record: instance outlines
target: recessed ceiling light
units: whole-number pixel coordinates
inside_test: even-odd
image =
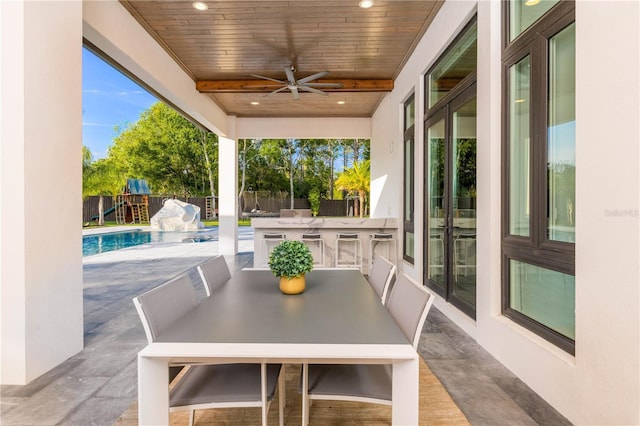
[[[345,104],[345,101],[341,100],[342,101],[337,101],[337,105],[338,104],[342,105]]]
[[[257,101],[253,101],[249,103],[252,105],[259,105],[259,102]]]
[[[374,4],[374,0],[360,0],[359,5],[359,7],[364,8],[364,9],[372,7]]]
[[[526,0],[525,3],[526,6],[533,6],[538,4],[540,0]]]
[[[207,4],[204,4],[206,3],[199,1],[197,1],[192,3],[192,7],[197,10],[202,11],[207,10],[208,8]]]
[[[525,101],[525,99],[517,99],[513,102],[518,103],[524,103]]]

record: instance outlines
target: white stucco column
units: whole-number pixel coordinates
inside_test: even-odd
[[[238,251],[237,231],[238,209],[237,193],[238,183],[238,157],[237,142],[235,139],[236,117],[228,117],[229,137],[219,137],[219,155],[218,159],[219,177],[218,189],[219,201],[218,205],[219,215],[219,253],[225,255],[235,255]]]
[[[4,2],[0,3],[1,38],[0,61],[1,74],[0,97],[2,101],[0,168],[0,316],[1,320],[0,379],[1,384],[26,384],[81,350],[83,346],[83,313],[81,235],[82,211],[81,184],[82,54],[82,2]]]

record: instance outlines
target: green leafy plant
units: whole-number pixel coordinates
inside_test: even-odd
[[[310,204],[313,216],[317,216],[319,212],[320,200],[320,193],[317,189],[313,189],[309,191],[308,199]]]
[[[268,264],[274,276],[291,278],[299,276],[312,271],[313,267],[313,257],[308,247],[300,241],[292,240],[285,240],[276,246],[270,254]]]

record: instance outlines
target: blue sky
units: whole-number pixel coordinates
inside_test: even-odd
[[[155,103],[157,99],[127,77],[85,48],[83,48],[83,100],[82,137],[84,145],[90,149],[95,159],[106,157],[107,149],[112,143],[116,133],[114,129],[117,125],[124,129],[127,124],[137,121],[141,113]]]

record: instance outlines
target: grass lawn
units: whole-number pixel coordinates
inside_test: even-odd
[[[103,227],[124,226],[140,226],[140,224],[119,224],[114,221],[105,221],[105,224],[102,226],[97,226],[95,220],[88,225],[83,228],[99,228]],[[213,227],[219,225],[218,220],[201,220],[205,227]],[[251,226],[251,219],[243,219],[238,221],[238,226]]]

